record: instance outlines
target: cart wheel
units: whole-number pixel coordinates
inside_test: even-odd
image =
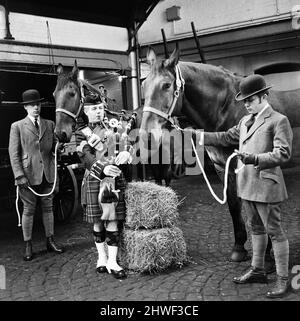
[[[78,205],[78,187],[76,178],[73,170],[71,165],[66,166],[58,166],[59,188],[59,192],[55,195],[54,200],[54,213],[55,219],[59,222],[65,222],[74,217],[77,211]]]

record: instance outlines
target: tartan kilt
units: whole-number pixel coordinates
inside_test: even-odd
[[[99,203],[98,198],[100,190],[100,186],[101,182],[95,178],[90,175],[87,170],[83,179],[81,193],[81,201],[84,212],[83,215],[83,220],[89,223],[98,223],[102,221],[101,217],[103,213],[102,207]],[[125,194],[125,190],[127,183],[122,172],[121,175],[115,179],[115,188],[120,190],[119,195],[119,200],[117,205],[115,209],[115,216],[110,218],[109,220],[118,220],[122,221],[125,220],[126,215]]]

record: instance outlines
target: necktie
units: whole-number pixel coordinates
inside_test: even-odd
[[[34,123],[35,126],[38,131],[39,129],[39,125],[37,119],[38,118],[35,118]]]
[[[247,128],[247,132],[248,132],[254,123],[255,121],[255,116],[258,114],[252,114],[251,118],[245,123],[245,125]]]

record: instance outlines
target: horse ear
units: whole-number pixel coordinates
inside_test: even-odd
[[[155,63],[157,59],[156,53],[155,53],[154,49],[150,46],[148,46],[147,55],[146,54],[147,63],[152,67]]]
[[[180,51],[178,46],[176,44],[176,47],[169,58],[164,62],[164,66],[167,67],[171,67],[171,68],[176,66],[178,63],[180,55]]]
[[[57,74],[62,74],[63,72],[63,65],[60,63],[59,63],[56,70]]]
[[[71,74],[72,78],[77,80],[77,79],[79,75],[79,70],[77,65],[77,61],[75,60],[73,69],[72,70]]]

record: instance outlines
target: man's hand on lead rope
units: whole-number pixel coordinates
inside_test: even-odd
[[[240,152],[237,150],[234,151],[238,154],[237,157],[246,165],[251,164],[256,165],[258,164],[258,160],[257,155],[245,152]]]
[[[131,156],[129,152],[127,151],[123,151],[119,153],[115,160],[116,165],[120,165],[124,164],[132,162],[131,161]]]
[[[16,181],[17,186],[19,186],[21,188],[27,188],[29,185],[28,179],[24,176],[21,176],[17,178]]]

